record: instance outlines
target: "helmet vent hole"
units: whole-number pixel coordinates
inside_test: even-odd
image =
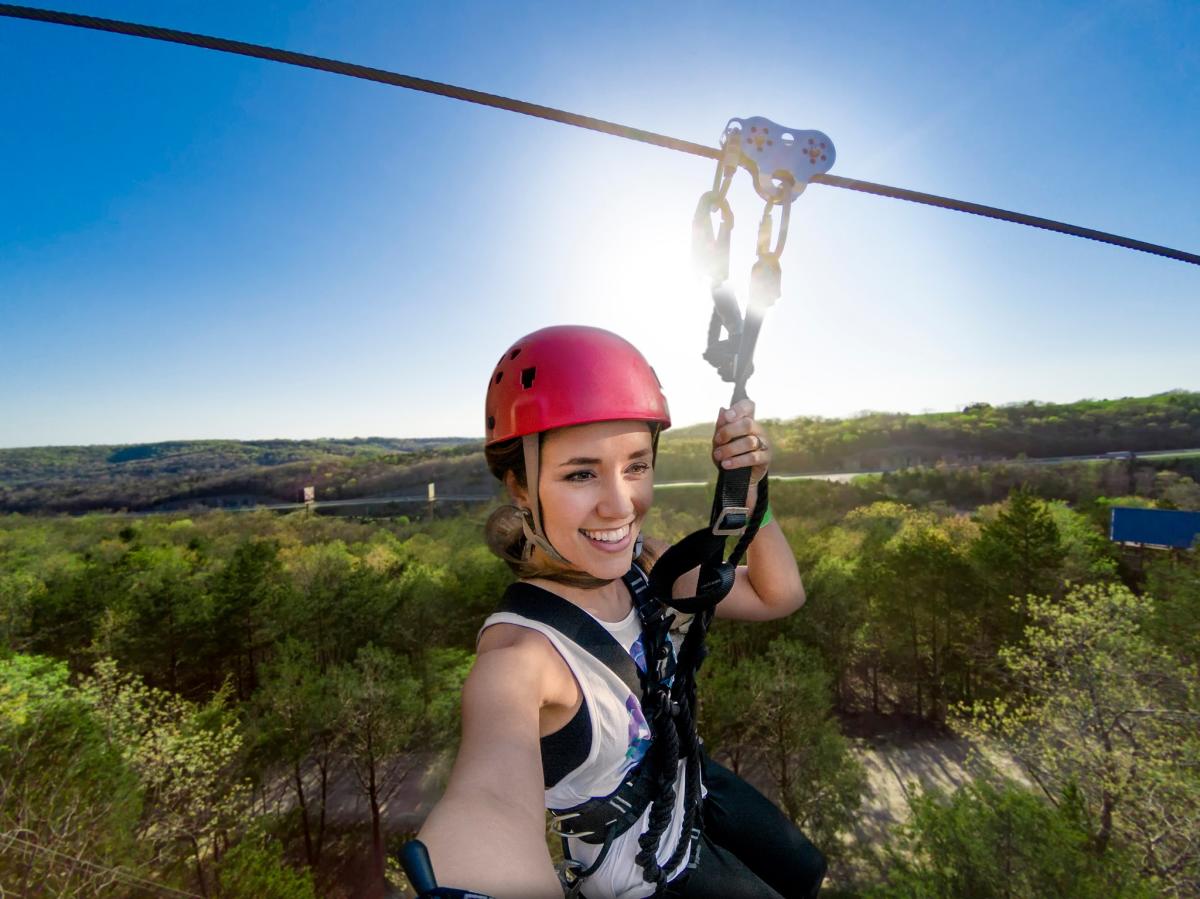
[[[495,417],[489,415],[487,418],[487,430],[491,431],[495,429]]]
[[[509,354],[509,360],[515,360],[520,353],[522,348],[518,347],[511,350]]]
[[[532,387],[536,374],[536,367],[530,367],[522,370],[521,375],[521,380],[523,388],[528,389]]]
[[[495,373],[494,382],[495,384],[499,384],[503,377],[503,371],[499,371]]]

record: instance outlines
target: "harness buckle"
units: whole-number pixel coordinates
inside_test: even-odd
[[[580,874],[584,867],[582,862],[572,859],[563,859],[556,867],[556,872],[561,886],[564,892],[564,899],[574,899],[579,896],[584,879]]]
[[[722,509],[719,518],[710,531],[715,536],[731,536],[741,534],[747,526],[749,521],[750,510],[749,506],[729,506]]]
[[[580,838],[591,835],[596,832],[592,831],[572,832],[567,832],[561,829],[562,822],[578,817],[581,813],[575,812],[562,815],[552,815],[548,829],[553,834],[561,838],[571,837]]]

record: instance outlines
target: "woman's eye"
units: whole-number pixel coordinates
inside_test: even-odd
[[[632,465],[628,470],[630,473],[641,474],[651,470],[651,467],[648,463],[640,462]]]
[[[583,481],[589,479],[593,476],[593,472],[586,470],[582,470],[569,473],[564,477],[564,480],[571,481]]]

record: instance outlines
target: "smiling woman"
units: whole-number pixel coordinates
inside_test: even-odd
[[[513,343],[492,371],[486,403],[487,457],[491,470],[508,488],[513,504],[492,515],[487,527],[489,544],[519,576],[479,634],[477,660],[463,691],[463,741],[445,794],[420,831],[443,883],[517,897],[561,895],[544,840],[544,809],[553,812],[555,832],[563,836],[562,888],[590,899],[640,899],[647,896],[748,897],[813,896],[824,877],[824,858],[784,815],[754,789],[708,758],[699,746],[689,700],[675,701],[672,689],[691,682],[687,662],[677,664],[673,618],[646,578],[664,546],[641,533],[651,503],[658,434],[672,423],[657,376],[642,355],[621,337],[594,327],[546,328]],[[754,621],[781,617],[797,610],[805,598],[793,556],[777,523],[761,526],[717,615]],[[713,461],[724,469],[749,468],[753,485],[766,476],[771,453],[748,400],[721,414],[713,436]],[[673,598],[692,595],[698,575],[694,568],[671,585]]]

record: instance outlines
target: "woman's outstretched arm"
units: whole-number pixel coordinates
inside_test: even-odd
[[[519,643],[481,652],[463,688],[463,738],[445,795],[431,811],[419,835],[429,851],[438,885],[479,891],[501,899],[561,899],[562,893],[546,844],[543,775],[540,756],[539,717],[545,674],[545,657],[534,644]]]

